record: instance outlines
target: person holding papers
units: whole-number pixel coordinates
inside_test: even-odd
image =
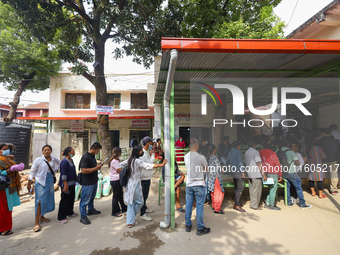
[[[267,182],[263,184],[269,185],[268,186],[270,187],[269,194],[268,194],[264,208],[271,210],[281,210],[281,208],[277,207],[275,204],[275,200],[278,184],[278,182],[282,181],[282,175],[281,166],[278,158],[276,154],[272,149],[272,144],[270,139],[266,139],[263,143],[263,145],[264,149],[260,150],[260,155],[262,162],[262,167],[267,177]]]

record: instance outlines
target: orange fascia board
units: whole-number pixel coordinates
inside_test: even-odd
[[[98,118],[96,117],[19,117],[16,119],[27,120],[95,120]],[[110,116],[109,119],[152,119],[155,117],[153,116],[120,116],[116,117]]]
[[[307,40],[296,39],[227,39],[183,38],[162,38],[161,44],[162,48],[162,51],[170,51],[171,49],[175,49],[181,52],[213,52],[236,53],[276,53],[299,54],[340,54],[340,40],[320,40],[306,39]]]

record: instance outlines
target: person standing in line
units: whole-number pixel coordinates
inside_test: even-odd
[[[262,177],[266,182],[267,178],[262,168],[260,153],[256,150],[255,149],[256,145],[253,139],[249,139],[251,140],[248,140],[247,144],[249,148],[245,153],[245,163],[248,170],[249,185],[250,203],[249,207],[252,209],[257,210],[263,210],[263,208],[261,204],[262,188]]]
[[[224,198],[224,193],[223,180],[220,170],[221,172],[221,167],[220,162],[217,157],[216,154],[217,150],[215,146],[216,145],[210,144],[208,149],[207,158],[206,156],[208,163],[209,167],[212,167],[210,171],[207,174],[207,188],[210,193],[212,201],[212,208],[216,214],[225,214],[223,210],[221,209]]]
[[[137,141],[135,136],[132,136],[132,140],[130,142],[130,148],[133,148],[134,146],[138,146],[139,142],[138,144],[138,141]]]
[[[208,140],[206,137],[202,142],[199,148],[199,151],[198,152],[204,156],[206,157],[208,152]]]
[[[42,149],[43,156],[35,159],[32,165],[28,181],[27,189],[30,191],[33,178],[35,178],[35,223],[34,232],[37,232],[41,230],[41,226],[40,223],[46,222],[50,222],[50,219],[44,217],[45,214],[54,211],[55,207],[54,188],[54,180],[55,172],[59,169],[60,163],[59,159],[51,155],[52,151],[52,147],[49,145],[45,145]]]
[[[102,148],[101,144],[95,141],[92,145],[89,151],[84,154],[81,159],[79,164],[79,168],[82,174],[82,188],[81,199],[79,204],[79,208],[81,216],[80,222],[85,225],[91,224],[91,222],[87,216],[100,214],[101,212],[94,208],[94,199],[96,194],[98,182],[98,170],[101,170],[102,164],[98,165],[95,156]],[[88,207],[88,211],[87,213],[86,207]]]
[[[218,152],[219,154],[220,160],[222,161],[223,165],[226,165],[226,161],[229,151],[230,151],[229,136],[225,136],[223,137],[223,141],[224,142],[220,143]]]
[[[340,141],[340,132],[338,131],[337,130],[337,126],[336,124],[332,124],[328,127],[331,129],[331,135],[336,139]]]
[[[135,217],[143,205],[143,197],[141,179],[141,172],[146,170],[152,172],[153,168],[163,167],[167,162],[165,158],[162,164],[155,164],[147,163],[140,159],[143,155],[143,149],[139,146],[135,146],[132,150],[131,155],[129,159],[124,161],[119,164],[120,169],[127,167],[126,172],[128,179],[125,191],[124,199],[127,204],[127,210],[126,223],[129,229],[140,224],[135,220]]]
[[[149,171],[148,169],[142,169],[141,176],[141,181],[143,197],[144,203],[140,211],[140,218],[143,220],[148,221],[152,221],[152,218],[147,215],[147,213],[151,213],[154,211],[146,206],[146,201],[148,197],[151,183],[151,180],[153,175],[153,171]],[[154,164],[155,160],[155,155],[152,150],[151,152],[150,149],[152,148],[152,139],[147,136],[142,139],[143,149],[143,153],[140,159],[146,163],[153,164]],[[152,154],[150,156],[149,150]]]
[[[278,182],[282,181],[282,172],[280,163],[276,153],[272,150],[272,144],[270,140],[266,139],[263,143],[263,145],[264,149],[260,150],[260,155],[262,162],[262,168],[267,177],[267,179],[272,178],[274,183],[272,184],[267,184],[270,188],[266,201],[264,208],[271,210],[281,210],[281,208],[277,207],[275,203],[276,194],[278,186]]]
[[[295,165],[300,166],[300,164],[299,160],[297,156],[293,151],[289,149],[291,143],[287,140],[283,140],[281,150],[285,153],[287,161],[288,165],[289,163],[289,168],[287,174],[285,171],[285,175],[284,177],[287,181],[287,191],[288,207],[292,207],[294,204],[292,200],[291,201],[290,190],[291,185],[294,186],[299,200],[300,209],[309,209],[313,207],[311,205],[307,205],[305,201],[301,184],[301,180],[299,176],[297,175]]]
[[[232,148],[230,152],[229,152],[227,160],[227,164],[230,164],[231,170],[231,176],[233,177],[234,183],[234,199],[235,203],[233,209],[238,211],[240,212],[244,212],[246,211],[242,208],[243,206],[240,202],[241,197],[244,189],[244,180],[245,176],[243,166],[242,159],[242,155],[240,150],[241,146],[241,144],[239,141],[235,141],[231,144]]]
[[[74,148],[70,147],[66,147],[62,154],[65,158],[61,161],[60,166],[60,177],[58,185],[61,187],[61,199],[59,204],[58,217],[58,222],[62,223],[64,224],[68,222],[66,218],[69,216],[74,217],[78,215],[78,214],[74,212],[75,189],[76,177],[76,172],[74,163],[72,158],[75,154]]]
[[[13,152],[7,144],[0,144],[0,174],[2,177],[7,176],[10,180],[10,185],[6,189],[0,190],[0,236],[7,236],[13,234],[13,231],[11,231],[13,225],[12,216],[13,207],[18,206],[21,204],[19,196],[21,188],[20,177],[18,171],[22,171],[25,167],[23,163],[17,165],[14,161],[14,157],[10,157],[10,153]]]
[[[175,148],[180,149],[184,149],[186,146],[185,140],[184,142],[182,135],[181,137],[180,135],[180,139],[176,141],[175,146]],[[183,158],[184,152],[181,150],[176,150],[176,151],[178,154],[176,158],[176,161],[179,162],[184,161],[184,156]]]
[[[205,191],[204,168],[208,166],[206,159],[203,155],[198,154],[199,146],[197,139],[193,138],[190,141],[190,151],[185,155],[184,159],[187,172],[186,197],[186,204],[185,213],[186,227],[185,232],[191,232],[192,224],[191,218],[192,214],[192,208],[195,198],[196,200],[197,226],[197,230],[196,234],[199,236],[210,233],[210,228],[206,228],[204,224],[203,218],[204,212],[204,204],[206,196]]]
[[[126,215],[127,207],[124,202],[123,195],[123,191],[122,187],[120,183],[119,172],[120,174],[121,170],[119,166],[120,161],[119,159],[121,155],[121,148],[119,147],[115,147],[112,152],[112,156],[109,162],[110,176],[110,183],[113,190],[112,201],[112,211],[111,216],[118,217],[122,217],[124,213],[126,217]]]
[[[331,181],[330,188],[330,192],[333,196],[334,195],[338,194],[337,187],[339,178],[338,177],[338,167],[337,160],[339,159],[340,147],[340,141],[334,138],[331,134],[331,129],[327,128],[325,128],[323,133],[323,137],[315,142],[314,145],[321,147],[321,149],[325,152],[326,156],[323,160],[323,164],[327,164],[330,175]]]
[[[317,182],[317,186],[319,194],[319,198],[328,198],[326,197],[328,196],[323,193],[323,181],[325,178],[325,173],[319,167],[319,170],[317,166],[322,166],[322,161],[326,156],[322,149],[318,146],[313,145],[314,140],[312,137],[308,137],[306,141],[306,145],[302,150],[302,154],[305,158],[307,167],[306,170],[308,169],[309,177],[308,175],[309,185],[313,197],[317,194],[314,187],[314,182]]]

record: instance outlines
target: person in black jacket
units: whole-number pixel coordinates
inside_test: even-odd
[[[331,134],[331,129],[327,128],[326,127],[323,131],[323,137],[315,142],[314,144],[317,146],[321,147],[324,152],[325,152],[326,156],[323,160],[323,163],[327,164],[330,174],[331,181],[330,188],[330,192],[333,196],[334,195],[338,194],[337,188],[338,180],[339,180],[338,175],[338,169],[337,160],[339,159],[340,147],[340,141],[334,138]]]
[[[223,142],[219,145],[219,149],[218,152],[220,160],[222,161],[224,165],[226,165],[226,161],[228,154],[231,149],[231,147],[229,141],[229,136],[224,136],[223,138]]]

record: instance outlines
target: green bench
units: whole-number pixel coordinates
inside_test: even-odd
[[[285,207],[287,204],[287,182],[284,178],[284,184],[278,183],[278,189],[280,188],[284,188],[284,199]],[[160,201],[162,196],[162,189],[165,185],[163,181],[162,175],[161,174],[159,181],[159,190],[158,201],[158,205],[160,205]],[[223,186],[226,188],[234,188],[234,182],[223,182]],[[246,182],[244,183],[244,187],[249,188],[249,184],[250,183]],[[186,183],[184,182],[178,187],[186,187]],[[263,185],[264,188],[269,188],[269,186],[267,185]],[[276,200],[278,200],[278,191],[277,189]]]

